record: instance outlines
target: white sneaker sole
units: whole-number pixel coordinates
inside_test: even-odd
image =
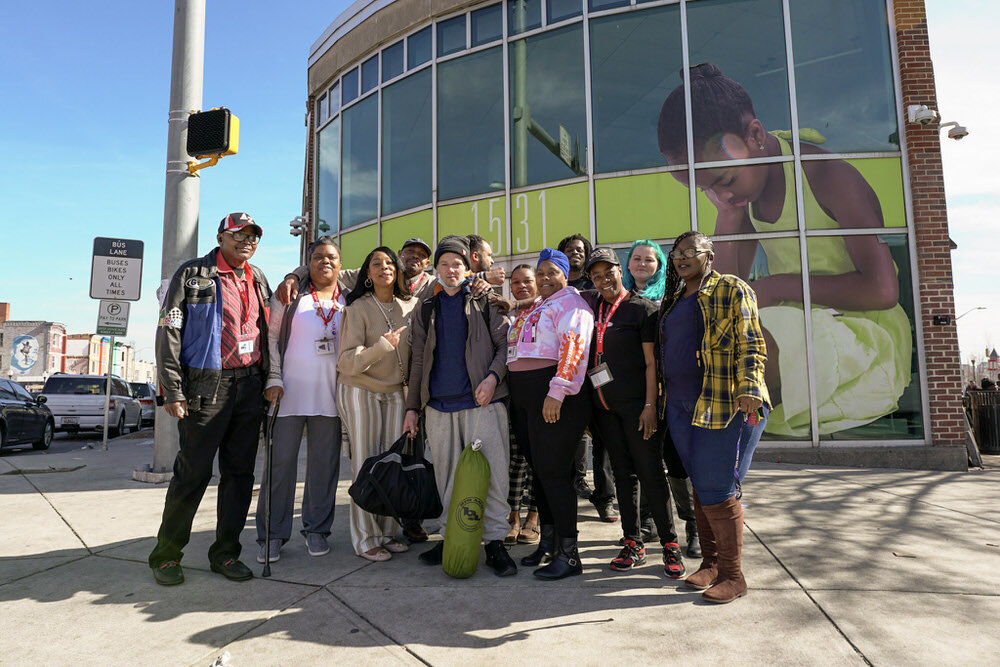
[[[323,556],[330,553],[330,549],[328,545],[324,550],[320,551],[313,551],[309,546],[306,540],[307,551],[310,556],[314,557],[318,557]]]

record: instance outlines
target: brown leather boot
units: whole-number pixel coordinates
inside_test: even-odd
[[[693,493],[693,501],[695,518],[698,526],[698,537],[702,553],[702,561],[697,571],[686,578],[685,583],[688,587],[698,590],[705,590],[715,583],[718,575],[717,564],[716,542],[711,525],[697,497],[697,493]]]
[[[704,601],[721,604],[730,602],[745,595],[747,591],[747,585],[741,570],[741,554],[743,542],[743,509],[738,499],[734,496],[724,502],[702,507],[710,523],[716,540],[718,576],[716,583],[702,594]]]

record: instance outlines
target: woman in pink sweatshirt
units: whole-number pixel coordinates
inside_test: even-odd
[[[521,420],[527,427],[528,439],[526,455],[533,469],[535,496],[540,518],[540,540],[536,552],[522,559],[522,565],[537,566],[548,560],[553,561],[533,573],[540,578],[552,580],[582,573],[582,567],[577,548],[577,500],[573,484],[572,461],[581,436],[590,419],[591,403],[584,384],[594,323],[593,313],[575,288],[568,286],[569,261],[563,252],[547,248],[541,252],[536,271],[536,281],[540,298],[533,306],[521,312],[509,330],[507,354],[512,420]]]

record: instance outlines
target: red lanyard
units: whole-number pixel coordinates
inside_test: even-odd
[[[611,307],[605,319],[603,314],[605,302],[602,300],[598,310],[598,318],[595,324],[596,355],[603,355],[603,348],[604,336],[611,319],[616,311],[627,295],[627,291],[623,289]]]
[[[317,315],[321,318],[324,324],[324,328],[329,327],[338,308],[339,286],[335,287],[333,295],[333,302],[329,313],[325,312],[318,296],[317,292],[313,286],[310,286],[310,291],[314,304]]]
[[[509,334],[509,340],[512,344],[516,344],[527,318],[539,303],[534,301],[533,303],[522,311],[517,317],[514,324],[511,328]]]

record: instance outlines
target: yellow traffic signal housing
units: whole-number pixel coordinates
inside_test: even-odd
[[[235,155],[238,151],[239,139],[239,119],[226,108],[222,107],[204,111],[191,113],[188,120],[188,130],[186,148],[188,154],[195,157]]]

